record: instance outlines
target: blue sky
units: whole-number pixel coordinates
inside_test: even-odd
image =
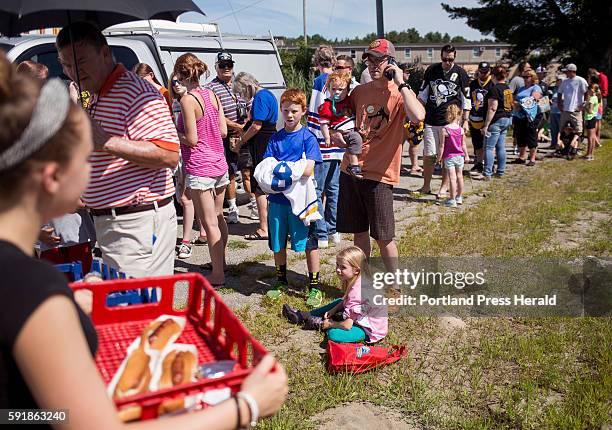
[[[208,16],[191,13],[185,14],[180,18],[186,22],[218,22],[223,32],[240,33],[252,35],[260,35],[267,34],[269,28],[274,35],[297,36],[302,34],[302,0],[220,0],[214,1],[194,0]],[[371,32],[376,32],[375,0],[306,0],[308,34],[318,33],[328,38],[362,36]],[[448,32],[452,36],[458,35],[471,39],[479,39],[485,36],[467,26],[463,20],[451,20],[440,5],[440,0],[383,0],[384,10],[385,31],[402,30],[412,27],[416,28],[422,35],[430,31]],[[448,4],[472,7],[478,5],[477,0],[444,0]],[[236,12],[235,16],[231,14],[232,8]]]

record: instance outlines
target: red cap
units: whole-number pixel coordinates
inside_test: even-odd
[[[367,50],[362,54],[362,59],[366,59],[367,56],[370,55],[377,57],[381,57],[386,56],[395,57],[395,49],[393,44],[389,41],[385,39],[376,39],[370,43]]]

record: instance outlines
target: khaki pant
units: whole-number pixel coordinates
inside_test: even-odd
[[[562,130],[565,126],[565,124],[569,121],[571,122],[575,132],[579,135],[581,135],[583,130],[583,117],[581,111],[575,112],[563,111],[561,115],[560,122],[560,129]]]
[[[141,277],[171,275],[174,273],[174,264],[177,227],[177,219],[174,206],[171,201],[169,204],[155,210],[115,216],[94,216],[94,222],[99,246],[101,250],[104,263],[125,273],[130,277]]]

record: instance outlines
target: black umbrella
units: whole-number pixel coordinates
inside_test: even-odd
[[[0,33],[9,37],[16,36],[27,31],[44,28],[63,27],[75,21],[89,21],[98,25],[101,30],[115,24],[137,20],[159,19],[174,21],[182,13],[190,11],[204,14],[192,0],[0,0]]]

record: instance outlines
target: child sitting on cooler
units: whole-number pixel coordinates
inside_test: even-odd
[[[305,329],[325,331],[329,340],[344,343],[352,343],[359,342],[374,343],[380,341],[388,334],[388,315],[386,307],[375,305],[362,296],[362,279],[364,283],[371,279],[365,255],[361,249],[352,245],[339,252],[336,259],[336,272],[341,281],[345,293],[343,297],[335,300],[325,306],[308,312],[304,312],[291,308],[287,304],[283,305],[282,314],[293,324],[303,324]]]
[[[328,148],[331,144],[330,137],[330,128],[341,132],[347,144],[347,150],[349,154],[349,164],[346,171],[352,176],[361,179],[363,178],[360,167],[358,163],[358,155],[362,153],[363,140],[361,136],[355,129],[355,118],[354,113],[351,108],[350,92],[351,75],[344,72],[335,72],[329,75],[326,85],[330,96],[318,109],[320,128],[325,139],[325,143]]]

